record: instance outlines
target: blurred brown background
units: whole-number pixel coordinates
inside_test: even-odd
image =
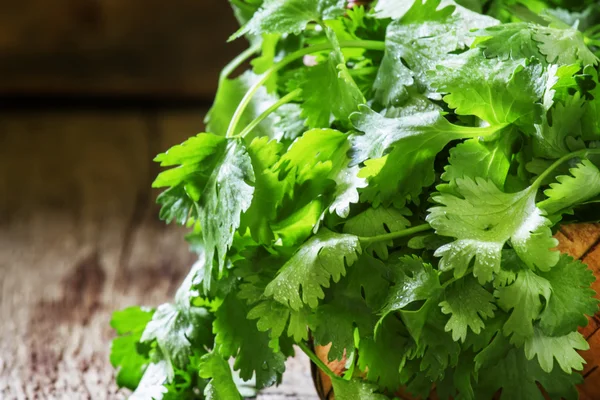
[[[159,169],[152,161],[153,156],[203,129],[202,119],[214,95],[219,70],[247,44],[242,40],[226,45],[226,38],[238,28],[227,0],[5,0],[0,1],[0,399],[119,399],[127,396],[114,385],[114,372],[108,362],[109,344],[113,334],[108,324],[113,309],[139,304],[154,306],[170,299],[194,259],[188,252],[182,229],[160,223],[151,183]],[[283,386],[263,395],[263,399],[315,399],[306,362],[292,361],[291,367],[295,372]]]

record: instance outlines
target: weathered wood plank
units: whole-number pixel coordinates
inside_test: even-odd
[[[124,399],[127,392],[116,390],[114,372],[108,361],[109,345],[113,333],[108,324],[113,310],[136,304],[155,306],[170,299],[194,259],[188,251],[181,229],[160,223],[154,201],[156,193],[149,188],[157,169],[151,159],[156,154],[202,129],[202,115],[194,112],[125,112],[113,113],[85,112],[76,114],[64,113],[42,113],[0,114],[0,322],[0,399]],[[305,358],[290,361],[291,373],[282,386],[266,393],[264,399],[275,400],[286,398],[314,399],[314,393]]]
[[[227,37],[238,28],[227,0],[137,0],[131,1],[113,0],[91,1],[54,0],[51,7],[46,0],[4,1],[0,16],[0,94],[14,93],[53,94],[199,96],[211,99],[216,87],[219,70],[246,45],[242,40],[227,45]]]

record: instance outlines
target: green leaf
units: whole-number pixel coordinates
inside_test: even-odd
[[[536,360],[528,361],[521,349],[514,349],[501,342],[503,337],[499,334],[489,347],[495,346],[497,355],[493,363],[489,362],[487,367],[479,371],[479,381],[475,389],[475,398],[489,399],[493,397],[498,390],[502,389],[500,400],[541,400],[545,399],[537,383],[541,385],[553,400],[563,399],[568,400],[577,400],[579,396],[576,385],[582,382],[582,376],[578,374],[566,374],[557,367],[549,374],[542,370]]]
[[[399,259],[398,263],[394,265],[392,270],[395,275],[395,285],[391,286],[385,306],[381,309],[382,319],[390,313],[404,308],[413,302],[422,301],[436,297],[442,289],[439,280],[438,272],[432,268],[430,264],[425,263],[419,258],[415,256],[406,256]]]
[[[478,29],[494,25],[497,21],[489,17],[474,13],[463,8],[450,6],[439,8],[441,0],[428,0],[424,2],[411,0],[412,6],[406,15],[400,21],[394,21],[388,26],[386,36],[386,50],[374,86],[375,92],[375,99],[386,106],[394,104],[407,96],[407,87],[415,84],[419,92],[430,92],[429,80],[426,76],[426,71],[434,69],[436,65],[451,53],[469,46],[473,39],[467,35],[470,29]],[[379,1],[375,10],[386,8],[389,12],[380,12],[375,15],[399,14],[392,8],[404,9],[404,2],[396,2],[389,4]]]
[[[184,187],[186,196],[180,200],[185,204],[194,203],[197,217],[202,228],[202,237],[204,242],[206,264],[211,268],[205,268],[204,286],[209,288],[212,276],[212,262],[216,252],[220,276],[223,271],[226,253],[233,241],[233,234],[240,225],[240,215],[250,207],[254,191],[254,173],[250,157],[241,139],[226,139],[210,134],[200,134],[154,158],[164,166],[179,166],[163,172],[154,180],[153,187]],[[170,216],[181,215],[181,209],[177,207],[175,211],[160,212]],[[177,190],[176,195],[183,196],[183,191]],[[179,203],[169,201],[165,206]]]
[[[230,292],[215,313],[216,318],[213,325],[213,330],[215,334],[215,348],[222,357],[235,357],[234,370],[239,371],[241,379],[248,381],[254,375],[256,379],[256,385],[258,389],[264,388],[280,382],[285,368],[285,357],[281,352],[273,350],[269,345],[270,340],[268,333],[259,331],[254,321],[249,320],[247,316],[249,311],[247,305]]]
[[[204,355],[200,360],[199,369],[199,377],[206,379],[211,379],[205,389],[204,393],[206,400],[232,400],[237,399],[241,400],[242,398],[234,382],[229,364],[218,353],[213,351]]]
[[[585,44],[583,36],[580,32],[566,25],[551,24],[549,27],[531,23],[520,22],[495,26],[476,32],[476,36],[480,36],[477,42],[478,47],[483,48],[486,57],[497,57],[505,60],[510,59],[529,59],[534,57],[545,63],[563,65],[579,63],[586,65],[596,65],[598,60]]]
[[[584,106],[585,102],[578,95],[570,97],[564,102],[557,102],[550,111],[549,117],[544,117],[541,123],[535,125],[535,130],[532,137],[534,156],[552,159],[557,159],[571,152],[569,142],[575,140],[582,134],[581,121],[585,110]]]
[[[493,125],[516,123],[526,126],[540,118],[543,111],[539,102],[544,93],[546,84],[546,75],[541,65],[520,60],[512,60],[486,59],[480,51],[475,49],[454,57],[450,57],[438,65],[435,71],[429,74],[434,87],[446,94],[443,99],[458,115],[474,115]]]
[[[584,337],[578,332],[572,332],[563,336],[548,336],[543,333],[541,329],[535,328],[533,336],[526,341],[524,347],[525,354],[528,360],[532,360],[536,356],[541,367],[545,372],[549,373],[553,370],[554,358],[564,372],[571,374],[573,369],[582,371],[585,361],[577,352],[577,350],[588,350],[589,346]]]
[[[370,207],[359,214],[347,220],[344,225],[343,232],[362,237],[370,237],[403,230],[410,226],[410,222],[405,217],[410,216],[410,212],[407,208],[399,210],[393,207],[387,207],[381,206],[376,208]],[[392,240],[373,242],[364,249],[367,253],[373,255],[374,252],[380,259],[385,260],[388,258],[388,248],[394,244]]]
[[[512,335],[510,339],[512,344],[521,345],[534,336],[534,332],[533,321],[538,318],[542,309],[541,297],[548,301],[551,297],[551,284],[545,279],[537,275],[529,269],[523,269],[517,275],[516,281],[510,285],[497,289],[495,293],[498,306],[507,312],[512,311],[508,319],[503,328],[503,331],[506,336]]]
[[[439,235],[455,237],[455,241],[439,248],[434,255],[441,257],[439,268],[443,271],[453,269],[456,277],[464,276],[472,259],[475,258],[473,273],[481,283],[492,281],[493,273],[499,273],[502,249],[509,239],[515,250],[527,265],[543,270],[548,270],[558,262],[559,254],[551,249],[558,245],[549,228],[550,221],[544,217],[543,211],[535,206],[536,191],[534,186],[513,194],[501,192],[490,180],[465,178],[456,180],[456,190],[461,197],[448,193],[435,194],[432,199],[443,206],[430,208],[427,220]]]
[[[369,381],[378,383],[380,387],[384,387],[389,390],[393,391],[397,390],[401,380],[400,375],[400,369],[405,363],[409,348],[409,338],[402,335],[403,328],[401,322],[395,318],[386,318],[378,329],[375,337],[362,338],[358,350],[359,355],[358,360],[360,370],[366,371],[367,377]]]
[[[128,399],[131,400],[149,400],[147,399],[159,400],[163,399],[164,394],[169,390],[164,386],[168,379],[169,372],[170,368],[167,361],[163,359],[152,363],[147,367],[141,380],[138,386]]]
[[[318,301],[324,297],[323,287],[329,287],[331,278],[336,283],[346,274],[346,266],[352,265],[358,258],[357,254],[362,252],[359,240],[356,236],[345,234],[338,234],[325,230],[323,230],[302,245],[292,257],[279,271],[276,277],[266,286],[265,295],[271,297],[295,310],[299,310],[304,303],[313,309],[318,305]]]
[[[376,207],[380,202],[387,206],[394,198],[398,204],[407,197],[414,198],[421,192],[422,187],[431,185],[434,180],[434,158],[452,140],[490,134],[485,128],[469,128],[451,124],[437,111],[428,111],[416,112],[394,118],[388,118],[362,105],[359,112],[352,115],[352,122],[356,129],[364,133],[364,135],[352,135],[352,164],[365,163],[366,167],[361,170],[360,176],[368,178],[369,186],[363,190],[365,200],[372,201]]]
[[[114,312],[110,323],[112,328],[116,331],[119,336],[114,339],[111,344],[111,348],[110,361],[114,368],[118,368],[116,379],[118,387],[126,387],[133,390],[137,387],[149,362],[149,356],[148,351],[144,351],[140,347],[141,336],[148,323],[152,318],[154,310],[145,310],[138,307],[130,307],[123,310]]]
[[[145,342],[156,341],[158,347],[168,366],[168,378],[173,379],[175,369],[185,367],[188,362],[193,348],[197,348],[203,345],[210,345],[212,341],[211,329],[212,317],[206,309],[199,307],[184,306],[180,304],[163,304],[158,307],[151,320],[146,326],[140,341]]]
[[[570,175],[561,175],[555,179],[559,182],[550,184],[550,188],[543,192],[548,198],[542,202],[538,203],[538,207],[545,210],[548,214],[554,214],[568,209],[595,197],[600,194],[600,170],[592,163],[588,160],[583,160],[576,167],[570,169]]]
[[[368,336],[373,332],[376,320],[371,309],[369,309],[363,299],[345,291],[337,289],[338,284],[334,290],[333,298],[320,304],[315,310],[314,314],[309,318],[311,330],[316,344],[324,346],[331,344],[328,354],[329,360],[341,360],[344,356],[349,357],[354,351],[354,332],[357,327],[359,336]]]
[[[445,327],[446,332],[452,332],[453,341],[461,340],[464,344],[469,327],[477,336],[485,326],[483,319],[494,317],[494,311],[496,308],[494,304],[494,296],[484,288],[473,277],[467,277],[454,283],[444,290],[444,300],[439,304],[443,313],[452,315]]]
[[[303,100],[301,117],[306,118],[306,125],[311,128],[321,128],[330,127],[332,120],[332,116],[343,125],[348,125],[347,121],[351,113],[357,110],[359,105],[367,101],[349,73],[337,39],[332,31],[328,29],[328,36],[334,47],[327,60],[315,66],[308,68],[301,84]]]
[[[335,18],[342,15],[347,0],[265,0],[262,6],[243,27],[230,37],[230,41],[238,38],[245,34],[258,35],[265,33],[278,33],[282,34],[291,33],[298,35],[305,29],[308,23]]]
[[[450,183],[459,178],[465,178],[488,177],[500,190],[504,189],[512,159],[512,147],[516,137],[513,130],[504,134],[499,140],[492,142],[487,142],[474,138],[459,144],[450,150],[449,165],[446,166],[441,178]]]
[[[598,310],[598,300],[594,298],[595,292],[590,286],[595,280],[594,274],[585,264],[566,255],[562,255],[558,264],[549,271],[539,275],[551,283],[551,295],[545,308],[540,317],[540,327],[546,333],[552,336],[561,336],[573,331],[579,326],[586,326],[588,321],[585,315],[593,316]]]
[[[382,394],[375,393],[377,390],[377,386],[363,381],[354,379],[348,381],[340,378],[332,379],[333,391],[336,395],[336,398],[347,400],[388,400],[388,397]]]

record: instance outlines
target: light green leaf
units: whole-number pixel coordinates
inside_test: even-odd
[[[238,38],[245,34],[258,35],[265,33],[277,33],[284,34],[288,33],[299,34],[305,29],[308,23],[329,19],[334,19],[343,14],[345,4],[347,0],[265,0],[262,6],[243,27],[230,37],[230,41]]]
[[[484,57],[480,50],[474,49],[457,56],[449,57],[438,65],[435,71],[429,74],[434,87],[446,94],[443,99],[458,115],[474,115],[493,125],[515,123],[526,126],[540,119],[542,112],[540,101],[544,93],[546,84],[546,74],[540,64],[529,64],[523,60],[510,60],[488,59]]]
[[[336,395],[336,398],[347,400],[388,400],[388,397],[382,394],[375,393],[377,389],[377,386],[364,381],[355,379],[347,381],[341,378],[332,379],[333,390]]]
[[[564,336],[546,336],[540,328],[534,328],[534,335],[525,342],[524,348],[525,354],[528,360],[532,360],[536,355],[541,368],[548,373],[552,371],[555,358],[563,372],[571,374],[573,369],[582,371],[585,361],[577,352],[577,350],[588,350],[589,346],[584,337],[578,332],[572,332]]]
[[[542,202],[538,203],[538,207],[545,210],[549,214],[554,214],[568,209],[595,197],[600,194],[600,170],[592,163],[588,160],[583,160],[574,168],[570,169],[570,175],[561,175],[555,179],[559,182],[550,184],[550,188],[543,192],[548,198]]]
[[[473,275],[482,283],[491,281],[494,273],[500,272],[501,251],[508,240],[521,258],[527,265],[546,271],[558,262],[559,254],[552,250],[557,244],[550,230],[550,221],[544,217],[543,211],[535,206],[536,189],[532,187],[516,193],[503,193],[492,182],[479,178],[456,179],[456,189],[459,196],[448,193],[441,193],[433,196],[434,201],[442,205],[430,209],[427,220],[439,235],[455,237],[455,241],[439,248],[434,255],[442,258],[438,267],[443,271],[453,269],[456,277],[464,276],[471,261],[474,257]]]
[[[551,296],[545,308],[540,317],[540,327],[546,333],[552,336],[558,336],[565,335],[575,330],[580,326],[585,326],[589,323],[585,315],[593,316],[598,310],[598,300],[594,298],[595,292],[590,286],[595,280],[594,274],[585,264],[566,255],[562,255],[559,263],[548,272],[540,273],[540,276],[549,281],[551,285]]]
[[[281,268],[274,280],[267,285],[265,295],[271,297],[295,310],[299,310],[305,302],[312,309],[318,305],[318,301],[324,297],[323,287],[330,287],[330,279],[337,283],[346,273],[346,266],[352,265],[358,258],[357,254],[362,252],[359,240],[355,235],[339,234],[324,230],[311,238],[301,246],[288,262]]]
[[[397,209],[393,207],[387,207],[381,206],[376,208],[370,207],[359,214],[347,220],[343,229],[344,233],[352,234],[361,237],[367,237],[400,231],[407,228],[410,224],[406,217],[410,215],[409,209]],[[386,241],[381,241],[370,244],[365,248],[366,252],[372,255],[374,253],[380,258],[384,260],[388,259],[388,248],[394,244],[391,239]]]
[[[242,398],[234,382],[229,364],[218,353],[213,351],[204,355],[200,360],[199,369],[199,376],[204,379],[211,379],[204,391],[205,400],[233,400],[237,399],[241,400]]]
[[[497,289],[494,296],[498,299],[497,303],[504,311],[508,312],[512,310],[508,319],[503,328],[503,331],[506,336],[512,335],[510,339],[512,343],[520,346],[534,335],[533,321],[537,319],[542,309],[541,296],[547,301],[551,298],[551,284],[545,279],[537,275],[529,269],[523,269],[517,275],[517,279],[513,284]]]
[[[477,336],[485,326],[483,319],[494,317],[494,311],[496,308],[494,304],[494,296],[479,284],[476,279],[469,277],[465,277],[446,288],[444,292],[444,300],[439,305],[443,314],[450,314],[451,316],[445,327],[445,331],[452,332],[453,341],[465,341],[469,327]]]

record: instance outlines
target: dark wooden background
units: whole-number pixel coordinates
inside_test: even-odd
[[[4,0],[0,4],[0,94],[101,95],[143,95],[176,97],[181,96],[210,98],[215,89],[219,70],[226,62],[246,46],[243,39],[226,45],[226,40],[238,27],[227,0]]]
[[[226,0],[0,0],[0,399],[123,399],[128,394],[114,385],[114,372],[107,359],[113,333],[108,324],[113,310],[136,304],[156,305],[170,300],[194,260],[183,239],[183,230],[160,222],[151,183],[159,170],[152,160],[154,155],[204,129],[202,120],[214,94],[219,70],[246,45],[243,40],[229,45],[224,42],[237,25]],[[306,359],[300,358],[289,362],[290,372],[283,385],[262,395],[262,399],[316,399]]]

